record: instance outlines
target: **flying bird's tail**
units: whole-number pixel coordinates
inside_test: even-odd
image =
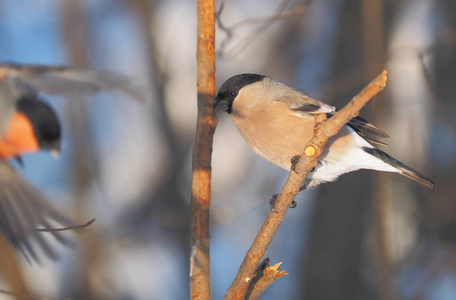
[[[429,188],[434,188],[434,182],[430,179],[416,171],[410,168],[381,150],[374,148],[363,147],[363,150],[368,153],[388,164],[399,170],[401,174]]]

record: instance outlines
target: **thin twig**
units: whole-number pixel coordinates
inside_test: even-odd
[[[72,230],[79,230],[89,226],[93,223],[95,222],[96,218],[94,218],[92,219],[86,223],[81,225],[72,226],[60,228],[50,228],[36,229],[36,231],[43,232],[54,232]]]
[[[269,23],[300,14],[302,10],[302,6],[298,6],[293,9],[289,11],[285,11],[285,9],[289,1],[290,0],[283,0],[278,6],[275,12],[271,15],[266,17],[250,18],[245,19],[234,24],[230,26],[230,30],[232,31],[236,29],[245,25],[252,24],[264,24]]]
[[[357,116],[361,108],[375,95],[385,87],[386,83],[386,71],[384,71],[376,78],[356,96],[341,110],[325,122],[325,114],[318,114],[316,118],[316,123],[320,124],[317,128],[313,137],[306,145],[304,149],[304,153],[296,165],[295,172],[291,171],[287,181],[284,186],[275,203],[274,207],[277,213],[270,211],[266,219],[258,233],[251,247],[246,254],[237,274],[230,287],[225,294],[225,299],[243,299],[250,281],[253,277],[255,270],[283,219],[290,205],[299,191],[309,171],[316,166],[318,157],[322,152],[329,138],[334,135],[351,119]]]
[[[284,0],[279,5],[275,12],[269,16],[256,18],[249,18],[238,22],[230,26],[225,26],[221,20],[221,15],[225,6],[225,1],[222,1],[216,16],[218,27],[227,35],[221,42],[217,55],[226,59],[231,59],[239,54],[265,31],[275,22],[284,19],[290,18],[301,14],[304,12],[307,2],[287,11],[284,11],[289,1],[290,0]],[[258,27],[248,34],[228,50],[225,49],[231,41],[235,34],[235,30],[246,25],[253,25],[258,25]]]
[[[225,27],[220,18],[221,15],[224,9],[226,1],[224,0],[222,0],[219,7],[218,11],[216,13],[216,20],[218,27],[222,30],[227,34],[230,35],[231,33],[230,29],[226,27]]]

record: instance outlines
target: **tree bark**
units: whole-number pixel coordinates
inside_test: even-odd
[[[215,0],[197,0],[197,70],[198,114],[196,132],[194,143],[192,163],[191,212],[191,245],[190,268],[190,289],[191,299],[210,299],[210,283],[209,226],[210,192],[211,170],[211,161],[213,137],[217,122],[212,109],[215,95],[215,54],[214,50],[215,40]]]

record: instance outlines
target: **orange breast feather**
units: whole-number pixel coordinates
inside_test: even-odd
[[[12,117],[10,124],[0,140],[0,157],[4,159],[17,156],[25,152],[33,152],[38,150],[39,146],[33,130],[33,127],[28,118],[24,115],[20,113],[16,112]]]

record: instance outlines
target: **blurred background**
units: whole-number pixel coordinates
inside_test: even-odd
[[[429,190],[402,176],[361,171],[344,175],[339,180],[299,194],[297,207],[290,211],[266,253],[272,263],[283,262],[282,266],[290,275],[280,278],[263,294],[261,299],[456,299],[456,2],[452,0],[384,0],[253,1],[225,0],[217,28],[217,88],[230,76],[245,72],[265,74],[322,101],[341,107],[386,67],[389,77],[387,88],[367,105],[361,114],[390,135],[388,153],[434,180],[436,188]],[[155,1],[139,0],[0,0],[0,61],[43,64],[66,64],[90,67],[130,76],[135,85],[150,96],[151,104],[145,105],[106,90],[89,100],[69,101],[55,97],[46,98],[59,114],[63,126],[64,142],[61,156],[54,160],[47,152],[24,156],[24,167],[12,164],[61,209],[82,223],[97,217],[96,223],[79,233],[67,233],[74,241],[71,248],[56,244],[61,260],[28,264],[21,256],[9,257],[3,244],[0,268],[0,289],[22,291],[30,295],[55,299],[188,299],[190,166],[196,118],[196,9],[194,1],[182,0]],[[282,188],[288,173],[256,157],[246,145],[228,116],[222,115],[216,132],[213,157],[211,252],[212,297],[221,300],[269,209],[269,198]]]

